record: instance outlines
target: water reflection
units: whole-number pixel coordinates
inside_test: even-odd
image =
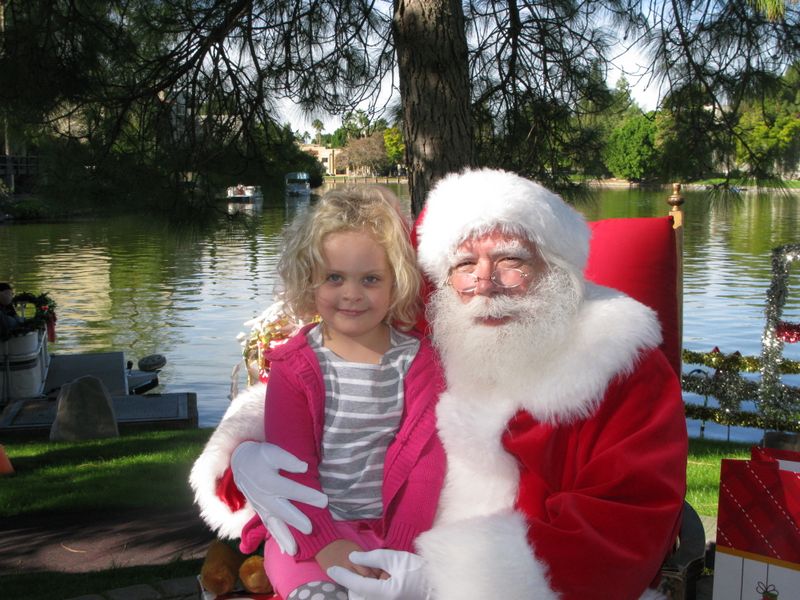
[[[283,224],[315,200],[267,196],[260,210],[246,215],[228,215],[224,209],[213,223],[190,227],[176,227],[145,216],[114,217],[82,222],[8,225],[0,226],[0,254],[4,259],[0,280],[12,280],[17,291],[48,292],[58,304],[58,340],[51,349],[60,353],[121,350],[133,361],[152,352],[167,355],[168,363],[162,374],[160,392],[192,391],[197,392],[202,426],[216,424],[227,406],[231,368],[240,360],[240,349],[235,338],[246,322],[272,301]],[[705,353],[715,346],[726,352],[738,350],[747,355],[759,354],[764,304],[771,275],[770,252],[774,246],[799,242],[800,195],[744,195],[734,203],[723,203],[701,192],[686,192],[686,207],[684,307],[684,347]],[[588,219],[666,214],[669,191],[603,190],[594,201],[579,205]],[[792,287],[783,318],[800,322],[800,267],[791,276]],[[406,187],[394,185],[406,212],[410,206]],[[800,361],[800,347],[786,346],[786,356]]]

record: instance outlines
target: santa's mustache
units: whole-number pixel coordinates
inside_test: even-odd
[[[487,297],[477,296],[471,298],[469,303],[463,305],[463,314],[468,317],[473,319],[496,318],[498,319],[506,317],[518,318],[524,315],[529,305],[524,296],[503,296]]]
[[[428,306],[428,318],[432,328],[432,341],[440,354],[450,389],[455,385],[488,386],[482,389],[511,396],[529,389],[532,383],[526,374],[531,373],[531,366],[545,364],[553,358],[570,330],[570,323],[577,313],[582,298],[581,289],[567,271],[553,267],[533,288],[516,295],[472,296],[467,303],[449,286],[438,289],[430,298]],[[480,321],[487,318],[502,319],[509,318],[491,327],[483,326]]]

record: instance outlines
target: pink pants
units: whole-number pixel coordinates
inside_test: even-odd
[[[277,543],[271,536],[265,543],[264,554],[264,561],[266,574],[275,590],[281,598],[285,598],[295,589],[303,584],[318,581],[328,582],[332,581],[320,567],[314,558],[303,560],[298,560],[291,556],[282,553]],[[383,547],[383,540],[361,521],[335,521],[335,526],[341,538],[355,542],[366,551],[377,549]]]

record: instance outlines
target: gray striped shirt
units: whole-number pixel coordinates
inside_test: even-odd
[[[390,333],[391,346],[378,365],[348,362],[323,346],[321,327],[317,326],[307,333],[307,338],[319,361],[324,380],[326,393],[324,423],[319,470],[322,489],[328,496],[331,513],[336,520],[351,520],[377,518],[383,514],[381,494],[386,450],[398,431],[403,413],[404,401],[403,379],[419,347],[419,340],[391,328]]]

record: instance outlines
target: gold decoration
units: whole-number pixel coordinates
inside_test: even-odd
[[[760,357],[743,356],[738,352],[724,354],[716,348],[706,354],[684,350],[682,356],[684,363],[705,365],[716,370],[710,375],[699,368],[682,375],[682,389],[706,396],[715,396],[719,402],[719,408],[686,404],[686,417],[713,421],[723,424],[789,431],[800,431],[800,388],[786,385],[780,379],[781,374],[800,374],[800,362],[783,358],[783,344],[797,341],[798,325],[780,320],[788,291],[789,265],[800,259],[800,245],[786,245],[774,249],[772,253],[772,281],[768,291],[765,313],[766,322],[762,342],[762,353]],[[758,408],[758,413],[742,412],[739,407],[742,400],[754,400]],[[744,379],[739,372],[761,373],[760,382]]]
[[[266,356],[269,350],[287,341],[307,322],[293,318],[286,310],[282,301],[278,301],[265,310],[261,315],[245,323],[245,325],[251,325],[250,333],[246,334],[240,334],[240,338],[244,338],[242,343],[244,364],[247,368],[248,385],[252,385],[258,381],[266,382],[268,378],[269,362]],[[314,317],[310,322],[319,322],[319,317]]]
[[[760,372],[762,363],[760,357],[752,356],[743,356],[736,352],[729,354],[722,353],[718,350],[704,353],[687,350],[682,350],[682,359],[685,364],[698,364],[713,368],[727,368],[741,372]],[[800,361],[796,361],[787,359],[783,359],[780,365],[780,372],[783,374],[800,374]]]

